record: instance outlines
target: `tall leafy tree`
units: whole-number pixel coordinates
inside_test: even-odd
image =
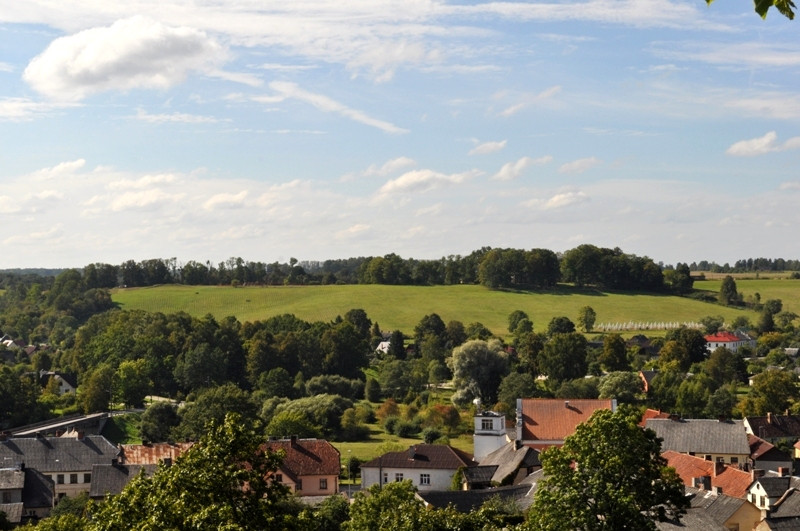
[[[581,331],[585,333],[591,332],[595,323],[597,315],[594,309],[590,306],[584,306],[579,310],[578,319],[578,323]]]
[[[498,388],[502,380],[509,372],[509,363],[507,354],[498,340],[470,340],[454,350],[451,360],[455,386],[459,389],[470,389],[485,404],[493,404],[497,399]]]
[[[726,275],[721,284],[720,291],[718,297],[720,303],[724,305],[732,305],[739,302],[739,295],[737,289],[736,283],[731,275]]]
[[[86,529],[101,531],[115,531],[125,529],[137,529],[148,531],[167,529],[293,529],[296,525],[295,517],[285,511],[288,490],[280,483],[270,479],[281,463],[281,456],[262,447],[265,440],[237,415],[228,415],[221,425],[211,425],[204,436],[170,467],[161,466],[151,478],[141,474],[132,480],[120,494],[95,507]]]
[[[587,354],[587,341],[583,335],[576,332],[570,333],[559,333],[554,335],[546,342],[542,351],[538,358],[539,367],[542,373],[548,376],[549,380],[559,382],[584,377],[588,371]]]
[[[635,411],[622,408],[616,412],[602,410],[595,412],[589,420],[579,425],[573,435],[567,437],[563,447],[551,447],[540,456],[546,478],[539,483],[525,528],[538,530],[614,530],[623,529],[656,530],[655,522],[671,519],[684,513],[688,505],[680,478],[661,455],[660,441],[652,430],[642,429],[638,426],[639,416]]]

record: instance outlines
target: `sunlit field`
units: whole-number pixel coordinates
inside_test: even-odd
[[[330,321],[354,308],[364,309],[373,322],[377,321],[383,330],[400,330],[409,334],[424,315],[436,312],[444,321],[458,320],[464,323],[481,322],[497,335],[507,335],[507,317],[513,310],[522,309],[532,318],[535,330],[543,330],[553,316],[566,316],[575,321],[582,306],[591,306],[597,314],[596,324],[631,322],[694,322],[708,315],[721,315],[728,321],[743,313],[752,320],[757,316],[753,311],[732,308],[669,295],[614,293],[560,286],[553,291],[519,292],[491,290],[481,286],[468,285],[423,287],[411,286],[362,285],[254,287],[169,286],[117,289],[112,292],[113,299],[122,308],[171,313],[183,311],[195,316],[210,314],[218,318],[231,315],[243,322],[267,319],[275,315],[290,313],[305,321]],[[788,309],[788,300],[800,294],[800,281],[761,281],[765,287],[784,282],[787,289],[774,288]],[[719,280],[696,283],[710,289],[719,289]],[[766,298],[768,291],[762,288],[762,299]]]

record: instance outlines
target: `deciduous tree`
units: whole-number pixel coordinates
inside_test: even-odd
[[[574,434],[566,438],[563,448],[553,447],[545,451],[541,456],[545,477],[539,484],[525,528],[538,530],[581,530],[656,529],[655,522],[668,520],[684,513],[689,501],[684,497],[682,481],[661,455],[660,441],[653,431],[638,427],[639,417],[635,411],[621,409],[614,413],[608,410],[597,411],[585,422],[579,425]]]

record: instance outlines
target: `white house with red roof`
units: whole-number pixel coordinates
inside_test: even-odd
[[[735,333],[723,331],[704,336],[709,352],[713,352],[717,347],[724,347],[733,352],[737,352],[739,348],[746,346],[753,348],[756,346],[756,341],[743,333]]]

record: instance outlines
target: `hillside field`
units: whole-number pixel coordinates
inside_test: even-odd
[[[112,298],[121,308],[172,313],[183,311],[199,317],[210,313],[217,318],[233,315],[242,322],[266,319],[275,315],[290,313],[305,321],[330,321],[354,308],[364,309],[373,322],[378,322],[382,330],[400,330],[410,335],[415,325],[427,314],[436,313],[445,321],[458,320],[467,325],[478,320],[498,336],[507,336],[507,317],[514,310],[523,310],[532,318],[535,330],[542,331],[553,316],[566,316],[576,322],[580,307],[591,306],[597,314],[596,324],[624,322],[696,321],[707,315],[722,315],[728,322],[739,315],[745,315],[755,322],[757,316],[755,312],[666,295],[599,292],[594,290],[579,290],[564,285],[549,291],[498,291],[475,285],[434,286],[342,285],[320,286],[235,287],[166,285],[146,288],[124,288],[112,290]],[[800,313],[800,281],[778,280],[743,280],[736,283],[745,294],[758,290],[764,301],[768,298],[782,298],[785,308]],[[696,282],[696,287],[718,291],[720,280]]]

